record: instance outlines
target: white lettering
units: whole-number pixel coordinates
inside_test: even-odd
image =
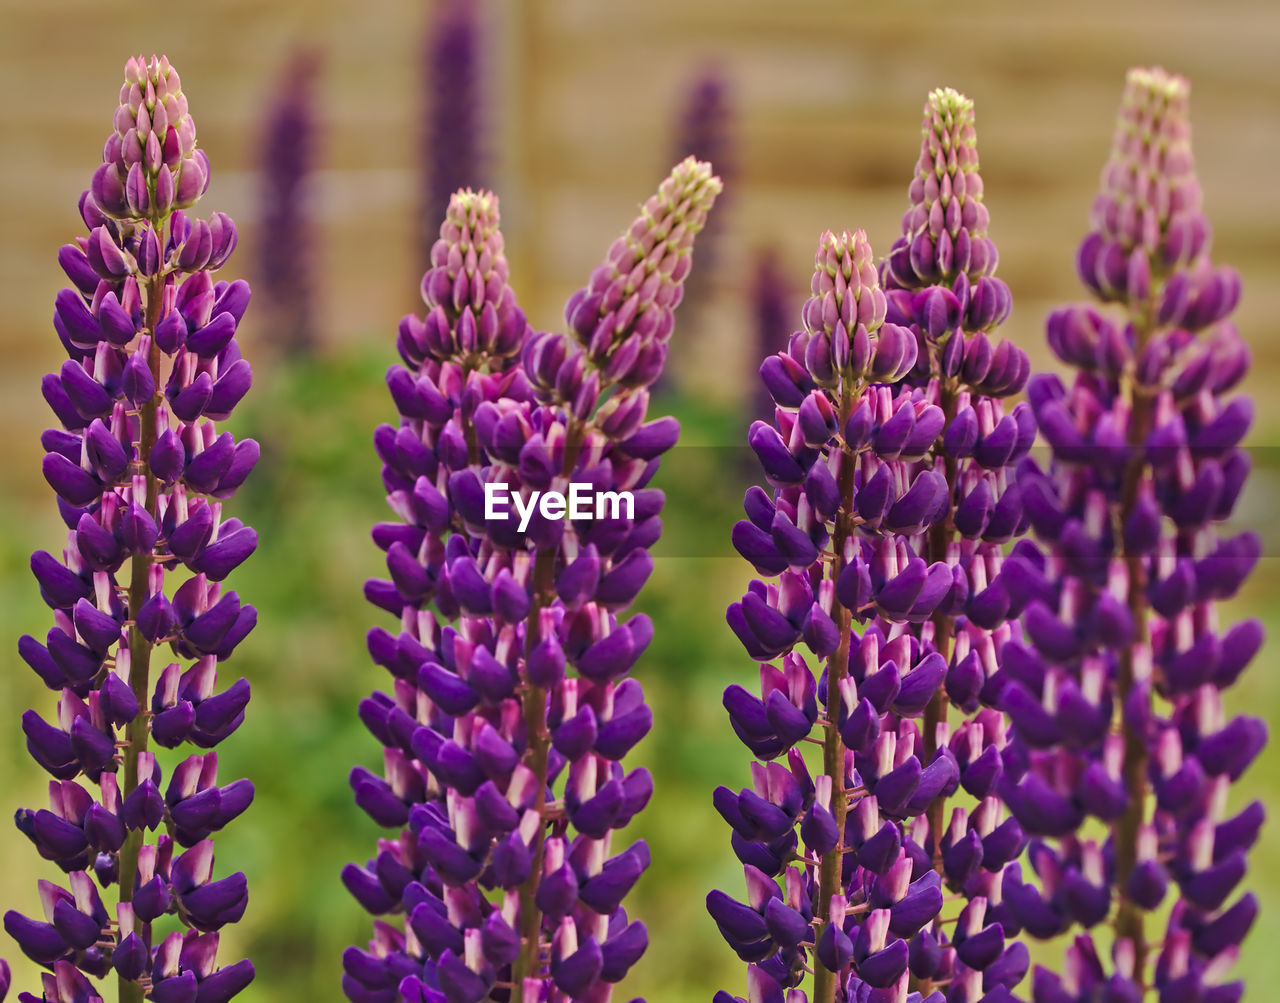
[[[567,508],[565,496],[560,491],[547,491],[541,496],[540,509],[543,519],[554,520],[562,520],[566,514]]]
[[[633,492],[625,490],[595,493],[590,482],[569,482],[567,494],[554,490],[545,491],[513,492],[503,481],[484,484],[485,520],[504,520],[510,518],[512,507],[518,519],[518,532],[525,532],[535,512],[539,512],[544,519],[555,520],[571,519],[589,521],[593,519],[635,519],[635,504]]]
[[[527,502],[527,504],[522,494],[513,494],[513,504],[520,519],[517,530],[524,533],[533,514],[540,493],[535,490]]]
[[[507,485],[501,482],[488,482],[484,484],[485,507],[485,521],[504,519],[508,516],[506,508],[509,497]],[[501,505],[501,512],[497,509]]]
[[[595,518],[600,519],[609,518],[616,519],[623,518],[620,514],[624,503],[626,511],[625,519],[634,519],[634,497],[632,491],[625,491],[617,492],[607,491],[599,494],[596,499],[596,505]],[[606,517],[607,506],[612,504],[612,512]]]
[[[588,520],[592,518],[592,511],[588,503],[590,492],[590,485],[582,482],[570,482],[570,501],[569,518],[576,520]]]

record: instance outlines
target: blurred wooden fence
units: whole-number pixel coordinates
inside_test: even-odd
[[[1280,205],[1273,165],[1280,162],[1280,82],[1272,70],[1280,42],[1280,7],[1261,1],[1130,3],[1090,0],[1063,5],[977,1],[964,5],[760,0],[488,0],[490,140],[518,292],[536,325],[558,325],[560,307],[670,165],[674,115],[683,88],[709,59],[725,69],[738,117],[738,174],[722,207],[726,232],[712,303],[678,329],[678,362],[688,383],[718,398],[736,397],[754,364],[743,286],[750,249],[770,242],[782,246],[798,288],[805,286],[816,237],[822,229],[863,226],[882,252],[895,235],[916,150],[922,97],[934,86],[952,85],[975,97],[992,229],[1017,306],[1009,329],[1043,359],[1041,321],[1049,303],[1078,294],[1070,263],[1107,147],[1125,66],[1154,61],[1192,76],[1197,155],[1221,254],[1245,272],[1247,298],[1239,322],[1253,337],[1263,372],[1278,362],[1272,324],[1280,299],[1275,273]],[[80,231],[74,207],[107,132],[124,56],[132,51],[166,51],[181,71],[215,175],[205,206],[230,211],[242,224],[242,246],[230,269],[251,277],[256,266],[254,152],[262,105],[285,52],[301,41],[326,48],[323,160],[316,179],[324,332],[333,342],[380,338],[388,353],[397,316],[415,304],[416,132],[421,113],[419,43],[428,5],[393,1],[279,0],[268,5],[226,0],[155,13],[153,8],[106,10],[85,0],[55,0],[39,5],[3,0],[0,80],[8,97],[0,114],[0,187],[7,238],[0,248],[5,303],[0,339],[5,360],[1,416],[15,433],[0,444],[34,471],[35,433],[43,422],[34,382],[59,356],[48,320],[57,287],[56,247]],[[248,352],[268,356],[271,331],[248,324]],[[1264,426],[1280,421],[1280,401],[1262,400]]]

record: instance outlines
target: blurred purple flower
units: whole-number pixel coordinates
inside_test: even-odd
[[[314,307],[314,227],[311,204],[317,138],[316,81],[321,64],[318,52],[301,49],[288,61],[280,78],[272,86],[259,144],[260,218],[260,287],[273,337],[290,356],[314,352],[319,338]]]
[[[643,841],[614,854],[611,839],[648,801],[653,784],[646,769],[625,770],[620,762],[650,729],[652,717],[632,668],[651,640],[652,626],[644,614],[621,621],[653,569],[648,549],[659,536],[663,493],[646,486],[679,430],[672,418],[646,422],[648,386],[661,370],[694,239],[720,187],[707,165],[688,160],[678,166],[565,310],[573,334],[533,332],[511,293],[494,195],[467,190],[454,195],[421,286],[428,313],[403,319],[398,344],[405,365],[391,368],[387,381],[402,421],[375,434],[390,506],[400,519],[374,527],[374,540],[386,552],[389,579],[366,584],[369,601],[400,618],[399,636],[376,627],[369,635],[370,654],[394,677],[394,692],[363,701],[360,716],[385,748],[383,777],[358,767],[350,777],[357,801],[380,825],[398,831],[366,866],[347,866],[345,885],[372,914],[405,913],[404,931],[378,920],[368,951],[353,947],[345,953],[343,990],[353,1002],[397,998],[436,1001],[606,999],[648,945],[644,924],[629,921],[621,901],[650,862]],[[541,507],[528,525],[489,508],[493,489],[518,502],[571,483],[588,484],[594,493],[633,492],[634,508],[560,520]]]
[[[434,0],[422,49],[424,114],[418,162],[423,170],[423,190],[417,239],[421,244],[424,260],[429,260],[436,224],[446,216],[452,195],[460,189],[478,187],[487,183],[484,136],[486,124],[483,76],[485,69],[484,35],[480,0]]]
[[[47,968],[41,999],[70,1003],[100,998],[86,977],[117,976],[121,1001],[168,998],[224,1001],[238,994],[254,977],[248,960],[219,969],[215,964],[219,928],[240,918],[248,899],[244,874],[214,879],[212,835],[245,810],[254,796],[249,780],[218,786],[216,753],[190,756],[172,771],[167,787],[149,745],[212,747],[240,726],[250,693],[243,679],[217,693],[217,669],[254,627],[257,613],[221,583],[256,548],[256,533],[221,510],[258,459],[257,443],[216,430],[250,387],[251,374],[233,336],[250,298],[246,282],[212,280],[235,246],[237,230],[224,213],[197,221],[184,214],[208,185],[208,160],[200,148],[177,73],[164,57],[128,60],[111,137],[79,209],[90,234],[60,249],[59,262],[73,285],[56,296],[54,324],[69,359],[43,382],[44,396],[62,426],[45,431],[43,470],[70,534],[61,558],[38,550],[30,566],[56,622],[43,643],[24,635],[18,653],[60,698],[52,723],[30,709],[21,719],[31,757],[52,776],[48,809],[20,809],[14,821],[42,855],[67,873],[69,886],[40,880],[43,921],[8,911],[3,925],[28,957]],[[164,916],[178,916],[188,929],[153,940],[153,923]],[[152,652],[168,644],[173,660],[152,680]],[[120,901],[110,910],[99,894],[115,885]]]
[[[736,159],[737,129],[731,97],[732,87],[726,75],[718,66],[711,65],[704,68],[693,80],[684,95],[677,125],[675,160],[691,156],[710,163],[717,174],[731,189],[737,180]],[[724,227],[723,204],[721,211],[711,218],[699,244],[699,266],[689,284],[688,297],[692,300],[714,273],[718,260],[719,233]]]
[[[751,298],[756,348],[754,357],[767,358],[784,348],[793,330],[795,314],[793,292],[788,282],[778,249],[772,246],[757,253],[752,277]],[[756,380],[752,411],[754,417],[767,421],[772,420],[775,403],[766,385],[762,381]]]

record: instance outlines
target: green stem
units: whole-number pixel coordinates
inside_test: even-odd
[[[831,811],[835,819],[839,840],[836,846],[822,855],[819,871],[819,898],[816,913],[815,943],[820,939],[829,920],[831,899],[841,885],[843,849],[842,845],[848,809],[848,793],[844,785],[846,750],[837,726],[838,707],[840,703],[839,684],[847,674],[852,634],[852,613],[841,604],[836,604],[840,640],[836,653],[828,660],[827,697],[828,710],[823,743],[823,772],[832,779]],[[853,531],[852,501],[857,456],[845,445],[842,452],[839,483],[841,504],[836,523],[833,544],[835,558],[831,566],[831,580],[836,582],[845,565],[845,546]],[[835,1003],[837,989],[837,976],[815,958],[813,1003]],[[850,390],[851,379],[846,378],[842,383],[838,426],[843,430],[858,398]]]
[[[955,459],[943,452],[941,442],[946,429],[955,417],[956,396],[954,386],[943,382],[940,386],[940,406],[944,413],[943,431],[934,447],[935,455],[942,454],[948,493],[948,510],[944,519],[930,528],[928,561],[932,563],[945,561],[956,534],[953,518],[958,465]],[[937,751],[937,733],[939,725],[947,720],[949,701],[945,688],[940,686],[935,692],[925,710],[922,733],[922,760],[926,766],[932,761]],[[946,798],[940,795],[929,806],[927,814],[934,843],[933,865],[938,874],[943,872],[941,844],[945,820]],[[932,616],[935,649],[949,663],[952,655],[955,621],[954,616],[937,612]]]
[[[123,755],[124,781],[121,797],[126,798],[138,785],[138,763],[140,754],[146,750],[149,736],[149,674],[152,645],[142,634],[137,624],[138,614],[148,595],[151,554],[135,553],[132,558],[128,601],[130,626],[128,636],[130,659],[129,684],[139,706],[137,715],[126,727]],[[158,409],[161,398],[160,377],[161,352],[153,340],[148,358],[149,367],[157,388],[155,394],[140,408],[140,429],[137,464],[146,474],[146,509],[158,523],[158,480],[149,469],[148,458],[158,436]],[[143,835],[141,828],[129,831],[119,854],[119,901],[124,904],[131,900]],[[146,332],[154,331],[162,304],[165,279],[163,273],[150,279],[146,286]],[[141,985],[122,976],[118,979],[120,1003],[143,1003],[144,991]]]
[[[519,890],[521,950],[512,967],[511,1003],[523,1003],[524,979],[539,976],[542,916],[535,899],[542,875],[544,841],[549,807],[546,802],[548,761],[551,738],[547,720],[547,689],[529,683],[523,695],[523,714],[528,744],[523,762],[536,776],[535,808],[540,818],[531,848],[532,865],[530,874]],[[537,642],[540,627],[540,611],[555,602],[554,578],[557,548],[538,550],[533,571],[532,603],[526,624],[525,665]],[[581,424],[571,421],[568,428],[562,469],[567,476],[575,468],[585,431]]]
[[[524,762],[536,777],[534,806],[540,817],[530,850],[532,862],[531,873],[519,889],[521,950],[512,968],[512,1003],[522,1003],[524,978],[535,977],[539,973],[542,915],[536,904],[535,897],[542,875],[543,846],[546,824],[547,771],[550,736],[546,718],[547,690],[530,683],[523,696],[523,715],[528,738],[528,747]],[[540,610],[554,601],[554,576],[555,550],[539,550],[535,560],[533,604],[526,625],[526,663],[538,639]]]
[[[1145,930],[1145,911],[1124,893],[1136,865],[1138,836],[1146,814],[1148,753],[1142,736],[1123,725],[1124,709],[1137,682],[1134,656],[1135,648],[1149,641],[1145,563],[1141,557],[1123,554],[1127,572],[1127,604],[1133,621],[1134,641],[1122,651],[1117,674],[1117,710],[1124,739],[1122,779],[1128,795],[1126,810],[1114,827],[1114,844],[1118,905],[1115,920],[1116,936],[1130,940],[1134,950],[1134,980],[1146,991],[1147,948]],[[1114,533],[1116,540],[1123,540],[1123,528],[1134,510],[1146,471],[1144,444],[1151,430],[1154,418],[1155,389],[1140,384],[1135,375],[1130,373],[1131,411],[1127,440],[1130,452],[1123,483],[1123,491]],[[1153,329],[1152,306],[1148,301],[1141,316],[1135,318],[1136,355],[1141,353]]]

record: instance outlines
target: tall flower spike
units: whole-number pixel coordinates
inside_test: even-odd
[[[1022,503],[1009,469],[1030,447],[1036,429],[1025,404],[1005,413],[999,397],[1022,387],[1026,355],[1007,342],[993,350],[987,335],[1008,312],[1008,290],[993,275],[995,250],[986,234],[970,101],[950,90],[933,92],[926,102],[922,149],[902,237],[881,267],[880,311],[849,306],[854,280],[828,237],[821,247],[804,326],[787,351],[766,359],[760,373],[776,404],[774,425],[756,422],[749,437],[774,491],[749,490],[734,545],[771,583],[755,582],[727,618],[749,653],[765,664],[758,696],[734,685],[724,700],[736,734],[763,761],[786,755],[790,779],[757,766],[752,790],[716,792],[716,805],[734,830],[734,848],[747,869],[751,919],[729,897],[714,892],[708,908],[739,956],[755,965],[752,983],[799,992],[806,966],[814,970],[814,999],[903,998],[909,982],[929,999],[973,1000],[1012,990],[1028,968],[1025,947],[1007,943],[1000,894],[1004,869],[1026,844],[1021,830],[992,796],[1005,739],[1004,717],[989,706],[1000,685],[998,651],[1016,632],[1017,591],[1003,575],[1003,546],[1022,531]],[[796,749],[817,724],[824,749],[824,774],[811,779]],[[784,877],[789,919],[753,886],[752,870]],[[943,886],[969,900],[959,916],[942,917]],[[828,664],[816,683],[798,645]],[[973,307],[974,290],[1002,305],[994,314]],[[946,712],[950,701],[968,716],[952,734]],[[969,801],[947,812],[946,802],[963,787]],[[991,379],[994,357],[1003,373]]]
[[[428,257],[435,228],[446,215],[453,192],[486,183],[484,148],[483,31],[480,0],[442,0],[433,6],[422,47],[423,121],[419,138],[419,163],[424,171],[419,239]]]
[[[1253,620],[1220,629],[1216,604],[1234,594],[1259,557],[1261,543],[1253,532],[1222,538],[1218,525],[1232,513],[1250,466],[1240,443],[1253,417],[1249,399],[1230,393],[1248,368],[1248,349],[1228,318],[1240,294],[1237,274],[1209,261],[1209,233],[1192,164],[1187,80],[1158,69],[1134,69],[1128,76],[1111,155],[1077,261],[1084,284],[1111,308],[1079,303],[1054,311],[1047,322],[1050,348],[1078,372],[1068,387],[1054,375],[1032,379],[1027,392],[1053,456],[1046,470],[1027,460],[1019,473],[1032,526],[1044,545],[1023,564],[1028,643],[1005,647],[1005,673],[1013,677],[1000,698],[1013,723],[1000,793],[1034,842],[1029,860],[1039,882],[1006,874],[1004,903],[1031,934],[1044,937],[1080,928],[1061,975],[1038,970],[1032,996],[1043,1003],[1097,998],[1238,1000],[1245,987],[1223,981],[1259,906],[1253,894],[1235,895],[1265,812],[1258,801],[1228,819],[1227,793],[1267,741],[1262,720],[1224,715],[1221,692],[1233,684],[1262,644],[1262,626]],[[1110,962],[1103,962],[1087,930],[1105,921],[1116,929]],[[1104,843],[1080,831],[1090,815],[1108,825]],[[1163,935],[1152,925],[1173,899]]]
[[[706,223],[708,212],[721,190],[721,180],[712,174],[710,165],[689,157],[676,166],[625,233],[613,241],[605,261],[593,270],[589,284],[572,295],[564,311],[572,334],[542,333],[525,344],[524,365],[538,399],[545,403],[571,403],[575,411],[588,413],[594,408],[599,390],[618,385],[628,396],[653,384],[663,369],[674,324],[674,311],[683,298],[684,284],[691,270],[693,242]]]
[[[288,354],[304,354],[315,351],[318,337],[313,299],[315,292],[313,279],[315,235],[311,218],[312,180],[317,134],[315,87],[320,65],[319,54],[303,49],[292,56],[271,93],[260,144],[260,284],[271,328]]]
[[[377,693],[360,705],[360,717],[385,748],[383,777],[358,767],[350,776],[357,802],[381,825],[396,831],[368,864],[344,869],[345,886],[373,914],[404,913],[404,929],[379,920],[368,951],[353,947],[344,954],[344,992],[355,1002],[395,998],[436,1001],[606,999],[648,945],[645,926],[629,920],[622,901],[650,861],[643,841],[615,853],[612,836],[646,805],[653,782],[644,768],[625,770],[621,762],[652,726],[641,685],[630,673],[653,635],[647,616],[621,619],[649,576],[664,496],[647,485],[679,430],[672,418],[646,422],[648,392],[629,367],[652,344],[664,349],[691,242],[719,186],[705,164],[682,163],[595,275],[623,278],[610,305],[587,289],[570,302],[608,314],[598,325],[616,337],[591,356],[571,338],[531,332],[509,289],[495,196],[467,191],[455,194],[421,286],[428,311],[401,324],[399,348],[406,365],[393,367],[387,381],[402,420],[374,435],[396,521],[375,526],[374,541],[386,551],[389,580],[369,582],[366,597],[401,619],[398,637],[378,627],[369,633],[370,654],[394,677],[392,694]],[[585,515],[573,501],[575,483],[598,502]],[[558,491],[562,500],[558,516],[544,501]],[[618,265],[634,246],[645,249],[633,262]]]
[[[244,678],[218,691],[217,670],[254,627],[257,614],[222,583],[256,549],[256,533],[222,509],[259,457],[257,444],[216,429],[249,389],[251,374],[234,337],[250,296],[247,283],[212,279],[235,245],[235,225],[223,214],[196,221],[180,211],[203,193],[209,174],[175,69],[155,57],[128,60],[114,131],[80,208],[90,234],[62,247],[58,260],[73,285],[56,296],[54,326],[70,358],[43,382],[43,393],[61,425],[45,432],[43,469],[70,533],[61,559],[38,550],[30,566],[55,621],[44,642],[24,635],[18,653],[59,697],[52,721],[29,709],[21,721],[31,755],[51,776],[48,808],[19,810],[14,821],[41,854],[66,872],[69,887],[41,880],[42,921],[8,911],[3,925],[28,957],[47,968],[41,998],[69,1003],[100,999],[88,978],[116,977],[123,1003],[150,998],[229,1000],[254,978],[249,960],[217,968],[218,929],[239,919],[248,901],[244,874],[215,878],[212,835],[249,807],[254,789],[247,779],[219,786],[216,753],[191,755],[165,780],[149,746],[212,748],[241,724],[250,692]],[[160,939],[152,924],[176,916],[187,929]],[[153,677],[150,662],[163,644],[168,664]]]
[[[931,619],[931,644],[944,660],[946,674],[926,700],[921,737],[926,760],[948,745],[960,772],[963,804],[947,806],[951,791],[943,792],[928,806],[923,850],[948,889],[969,899],[963,922],[949,934],[941,921],[928,925],[913,948],[912,974],[923,991],[950,976],[952,989],[982,979],[991,965],[1010,988],[1026,967],[1022,946],[982,953],[963,943],[965,923],[974,924],[992,944],[1018,932],[999,903],[1004,871],[1022,850],[1026,839],[1017,821],[1008,818],[993,795],[1006,733],[1003,717],[994,711],[1007,678],[1000,655],[1007,641],[1021,637],[1016,620],[1025,602],[1022,545],[1008,546],[1026,530],[1022,493],[1013,471],[1034,441],[1036,427],[1030,406],[1022,402],[1007,410],[1002,399],[1023,389],[1030,369],[1026,352],[1008,340],[995,341],[996,330],[1011,313],[1009,288],[995,274],[999,254],[991,237],[979,164],[973,101],[949,88],[932,91],[925,102],[921,148],[900,238],[881,269],[887,292],[889,319],[911,327],[919,345],[916,365],[906,380],[944,416],[928,458],[948,484],[948,513],[931,528],[925,554],[931,560],[950,563],[964,583],[965,601],[953,609],[938,609]]]
[[[916,755],[920,735],[913,722],[937,683],[939,656],[906,632],[908,623],[926,621],[940,604],[952,609],[959,600],[951,567],[914,556],[912,548],[947,511],[944,481],[919,463],[935,440],[942,417],[937,407],[892,388],[916,363],[916,340],[909,329],[885,321],[886,301],[864,233],[823,234],[803,320],[786,351],[766,360],[761,372],[777,403],[775,423],[755,422],[748,438],[774,491],[751,488],[745,502],[748,518],[734,527],[734,544],[762,576],[728,612],[728,622],[760,669],[760,695],[732,685],[723,698],[734,730],[755,756],[752,786],[737,793],[721,786],[713,803],[733,829],[732,844],[746,871],[746,903],[714,890],[706,903],[724,938],[749,967],[750,998],[765,1000],[799,988],[813,970],[812,999],[830,1001],[906,985],[909,943],[941,907],[940,883],[931,870],[913,882],[913,860],[899,823],[959,779],[947,749],[923,767]],[[798,748],[807,739],[823,746],[821,772],[814,777]],[[801,648],[826,665],[817,679]],[[904,918],[890,928],[892,910]]]

